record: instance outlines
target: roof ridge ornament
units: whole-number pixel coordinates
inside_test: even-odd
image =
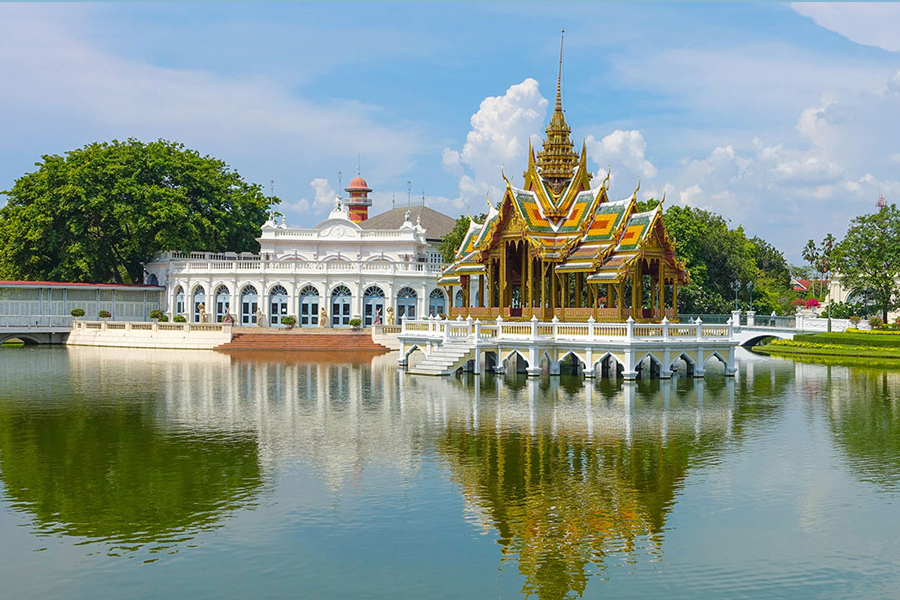
[[[562,108],[561,91],[561,76],[564,29],[561,36],[559,71],[558,77],[556,102],[554,112],[546,130],[546,137],[543,143],[541,151],[537,154],[536,166],[541,176],[550,186],[554,195],[558,195],[565,186],[572,178],[579,159],[570,137],[571,129],[566,122]]]

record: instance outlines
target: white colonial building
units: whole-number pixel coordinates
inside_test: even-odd
[[[429,314],[446,314],[449,306],[445,292],[436,285],[441,270],[440,239],[451,230],[456,220],[424,206],[394,209],[368,220],[367,209],[367,184],[358,176],[347,189],[352,195],[344,204],[339,197],[328,218],[310,229],[292,228],[271,218],[261,229],[259,254],[167,252],[145,265],[146,281],[166,287],[165,311],[171,316],[182,314],[191,322],[222,322],[228,314],[240,325],[255,325],[259,317],[263,326],[281,326],[282,316],[295,316],[300,327],[346,327],[356,317],[367,327],[378,321],[388,323]]]

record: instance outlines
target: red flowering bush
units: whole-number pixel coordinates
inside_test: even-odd
[[[820,304],[818,300],[814,298],[811,298],[807,300],[805,305],[807,309],[809,309],[816,308],[820,306]]]
[[[806,305],[806,301],[804,299],[800,298],[795,298],[795,299],[791,301],[791,305],[794,306],[804,306]]]

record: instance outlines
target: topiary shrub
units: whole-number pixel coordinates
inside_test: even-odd
[[[869,322],[870,326],[874,329],[880,329],[883,325],[884,323],[882,319],[878,317],[869,317]]]
[[[150,316],[151,319],[159,319],[163,314],[164,313],[160,310],[156,309],[151,311]]]
[[[72,317],[79,318],[83,317],[85,314],[85,310],[81,308],[73,308],[70,313]]]
[[[293,316],[283,316],[280,323],[290,328],[296,325],[297,319]]]
[[[173,321],[177,323],[186,323],[187,321],[184,315],[179,314],[174,317]]]
[[[349,325],[352,327],[357,328],[361,326],[361,321],[359,318],[349,319]]]
[[[107,319],[112,317],[110,312],[105,310],[101,310],[98,314],[99,318],[103,319]]]
[[[169,320],[168,316],[165,314],[161,314],[157,320],[159,322],[168,322]]]

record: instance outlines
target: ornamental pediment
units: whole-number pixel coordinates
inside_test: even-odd
[[[317,225],[318,234],[320,239],[326,238],[329,239],[354,239],[360,237],[361,228],[353,222],[342,219],[329,219]]]

